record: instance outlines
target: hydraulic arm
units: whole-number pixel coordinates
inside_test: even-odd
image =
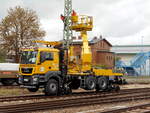
[[[82,16],[84,15],[79,16],[76,14],[77,13],[73,11],[72,18],[71,16],[72,20],[72,26],[69,28],[76,31],[76,32],[80,32],[81,38],[82,36],[82,40],[83,46],[82,44],[81,60],[81,70],[79,71],[83,72],[87,72],[91,70],[92,66],[91,67],[92,63],[91,65],[92,60],[91,49],[88,42],[87,31],[91,31],[93,27],[93,21],[92,17],[88,16]]]

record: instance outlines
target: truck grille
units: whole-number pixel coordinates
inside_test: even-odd
[[[31,74],[33,69],[34,68],[21,68],[21,72],[27,74]]]

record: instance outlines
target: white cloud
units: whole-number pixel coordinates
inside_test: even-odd
[[[63,27],[62,21],[58,19],[59,20],[46,19],[42,19],[41,22],[42,26],[41,27],[46,31],[48,31],[46,33],[45,40],[49,41],[60,40],[62,39],[62,35],[63,31],[62,33]]]
[[[22,6],[23,5],[23,1],[21,0],[0,0],[0,19],[5,17],[7,14],[8,9],[11,7],[15,7],[17,5],[21,5]]]
[[[122,2],[117,3],[113,5],[108,5],[106,8],[106,5],[101,7],[103,8],[102,10],[106,13],[101,13],[103,14],[96,12],[98,13],[96,17],[98,17],[99,18],[97,23],[99,24],[97,26],[101,27],[102,32],[107,35],[113,37],[122,37],[132,35],[138,32],[139,32],[147,26],[146,17],[145,19],[144,13],[147,11],[141,12],[138,11],[141,10],[146,3],[142,2],[144,3],[139,4],[139,0],[134,0],[134,3],[133,0],[128,0],[124,1],[122,0]],[[145,10],[144,8],[142,11]],[[102,16],[99,16],[100,15]]]
[[[150,4],[150,0],[73,0],[73,9],[74,9],[80,14],[84,14],[89,15],[94,17],[94,26],[93,31],[89,32],[89,36],[90,38],[96,36],[98,36],[102,34],[107,39],[114,45],[119,44],[140,44],[141,42],[141,38],[139,38],[143,35],[144,36],[143,43],[146,44],[150,44],[150,35],[149,31],[150,25],[150,13],[149,8]],[[17,5],[21,5],[21,6],[30,8],[36,11],[39,16],[41,20],[42,27],[46,30],[47,34],[45,38],[47,40],[59,40],[63,38],[63,24],[60,19],[60,14],[63,13],[64,9],[63,10],[64,4],[64,0],[11,0],[0,0],[0,4],[4,4],[0,6],[0,18],[4,17],[7,13],[7,9],[10,7],[13,7]]]

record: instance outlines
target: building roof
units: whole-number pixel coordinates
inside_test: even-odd
[[[134,53],[117,53],[115,54],[124,55],[136,55],[138,53],[134,52],[136,53],[132,52]]]
[[[109,53],[113,53],[115,52],[111,52],[106,50],[97,50],[97,52]]]
[[[149,52],[150,50],[150,45],[114,45],[111,49],[111,51],[116,53],[119,54],[136,54],[142,52]]]
[[[112,47],[112,46],[104,37],[103,39],[99,38],[95,39],[95,38],[91,40],[90,39],[89,44],[94,44],[100,41],[105,41],[108,45]],[[82,39],[75,39],[77,40],[73,40],[73,44],[82,44]]]
[[[110,46],[112,47],[112,44],[110,43],[104,38],[103,40]]]
[[[150,45],[113,45],[113,47],[150,47]]]

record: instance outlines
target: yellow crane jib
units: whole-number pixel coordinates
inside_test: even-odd
[[[45,41],[41,40],[32,41],[35,43],[40,43],[48,46],[48,45],[52,46],[56,46],[62,44],[62,42],[58,41]]]

